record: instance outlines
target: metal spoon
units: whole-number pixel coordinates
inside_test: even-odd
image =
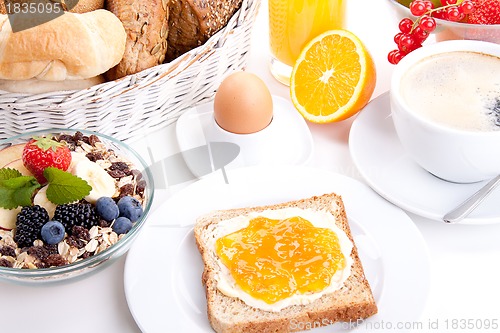
[[[487,197],[500,183],[500,174],[490,181],[470,197],[457,207],[444,215],[443,220],[447,223],[456,223],[460,221],[466,217]]]

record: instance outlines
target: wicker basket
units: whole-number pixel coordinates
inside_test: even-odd
[[[31,130],[51,128],[75,128],[86,129],[106,134],[125,141],[129,141],[171,124],[189,107],[211,100],[221,81],[228,73],[245,67],[250,46],[251,32],[260,4],[260,0],[243,0],[241,8],[235,13],[226,26],[198,48],[192,50],[170,63],[156,66],[152,68],[118,80],[104,83],[84,90],[29,95],[0,91],[0,140]]]

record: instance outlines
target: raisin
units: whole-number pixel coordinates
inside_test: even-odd
[[[90,161],[95,162],[98,160],[103,160],[104,158],[102,154],[103,153],[97,152],[89,152],[91,153],[87,153],[86,156]]]
[[[94,148],[96,144],[96,143],[101,141],[99,139],[96,135],[92,134],[91,136],[90,134],[89,140],[89,144],[93,146]]]
[[[61,134],[57,139],[57,141],[65,141],[69,146],[73,146],[73,148],[76,144],[75,140],[74,139],[71,135],[65,134]]]
[[[119,196],[120,198],[126,196],[133,196],[134,192],[134,185],[132,184],[126,184],[121,187],[120,188],[120,192]]]
[[[42,246],[32,246],[27,249],[27,253],[35,258],[43,261],[44,259],[50,255],[50,250]]]
[[[56,139],[59,141],[65,141],[69,143],[69,142],[73,141],[73,140],[72,136],[71,136],[67,134],[62,134]]]
[[[34,263],[37,268],[48,268],[47,264],[43,261],[39,261]]]
[[[85,259],[93,255],[91,254],[93,253],[85,252],[81,255],[81,257],[79,258],[84,259]]]
[[[79,249],[83,248],[86,244],[84,241],[72,235],[66,238],[66,240],[67,244],[72,247],[75,247]]]
[[[84,135],[83,134],[82,132],[78,131],[74,134],[74,137],[73,135],[74,141],[76,141],[77,142],[82,140]]]
[[[84,227],[75,225],[72,229],[72,235],[77,238],[83,240],[87,242],[90,241],[90,237],[89,230]]]
[[[141,180],[139,181],[138,181],[136,189],[138,195],[144,196],[144,192],[146,187],[146,182],[145,180]]]
[[[0,258],[0,266],[3,267],[8,267],[12,268],[13,266],[13,264],[8,260],[4,258]]]
[[[89,230],[84,227],[76,225],[72,228],[71,236],[70,236],[66,238],[66,242],[71,246],[75,247],[79,249],[83,248],[90,240],[90,235]]]
[[[54,254],[58,253],[58,244],[45,244],[42,246],[48,250],[50,254]]]
[[[117,170],[124,171],[124,172],[128,171],[129,167],[128,166],[125,162],[113,162],[111,166],[110,165],[109,170]]]
[[[16,258],[15,249],[10,246],[6,245],[5,245],[1,247],[0,248],[0,255],[6,256],[10,256]]]
[[[118,179],[126,176],[125,172],[124,172],[120,170],[109,170],[108,173],[111,177],[116,178]]]
[[[89,137],[88,136],[84,136],[83,135],[82,140],[85,144],[90,144],[89,141]]]
[[[142,174],[139,170],[135,169],[131,170],[130,170],[127,175],[131,175],[138,181],[142,179]]]
[[[103,219],[100,219],[98,225],[103,228],[110,227],[112,223],[113,222],[109,222]]]
[[[59,254],[50,254],[44,261],[44,262],[48,267],[55,266],[62,266],[67,264],[67,263],[66,259]]]

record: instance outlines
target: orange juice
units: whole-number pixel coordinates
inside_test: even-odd
[[[279,73],[282,67],[286,72],[291,72],[291,68],[305,44],[321,33],[333,29],[339,29],[344,27],[346,0],[269,0],[269,19],[271,59],[271,70],[275,76],[284,75],[284,80],[288,85],[289,77],[289,73]],[[283,82],[282,78],[276,77]]]

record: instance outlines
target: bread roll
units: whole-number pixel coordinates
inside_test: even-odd
[[[187,52],[205,43],[211,36],[224,27],[235,12],[241,6],[242,0],[170,0],[169,5],[170,16],[169,25],[168,46],[166,60],[170,61]]]
[[[22,80],[0,80],[0,90],[16,93],[36,94],[59,91],[79,90],[86,89],[98,84],[105,82],[105,79],[103,75],[99,75],[88,79],[55,81],[45,81],[36,79]]]
[[[123,58],[119,64],[106,73],[107,79],[114,80],[130,74],[134,74],[157,65],[163,63],[167,47],[168,23],[168,0],[150,0],[146,1],[128,0],[108,0],[106,4],[106,8],[116,15],[122,22],[127,33],[127,37],[126,46]]]
[[[62,7],[65,11],[77,1],[73,8],[69,8],[69,12],[79,13],[83,13],[93,11],[99,9],[104,9],[104,0],[74,0],[70,1],[66,0],[37,0],[36,3],[43,3],[41,2],[50,3],[60,3]],[[7,1],[0,1],[0,14],[7,14],[5,3]],[[14,3],[33,3],[33,0],[10,0],[7,2]]]
[[[43,80],[56,81],[91,78],[103,73],[118,63],[122,58],[125,47],[126,34],[122,24],[116,16],[107,10],[102,9],[82,14],[72,13],[66,13],[50,21],[32,28],[12,33],[11,20],[22,19],[11,14],[10,20],[6,15],[0,15],[0,79],[17,80],[25,80],[35,78]]]

